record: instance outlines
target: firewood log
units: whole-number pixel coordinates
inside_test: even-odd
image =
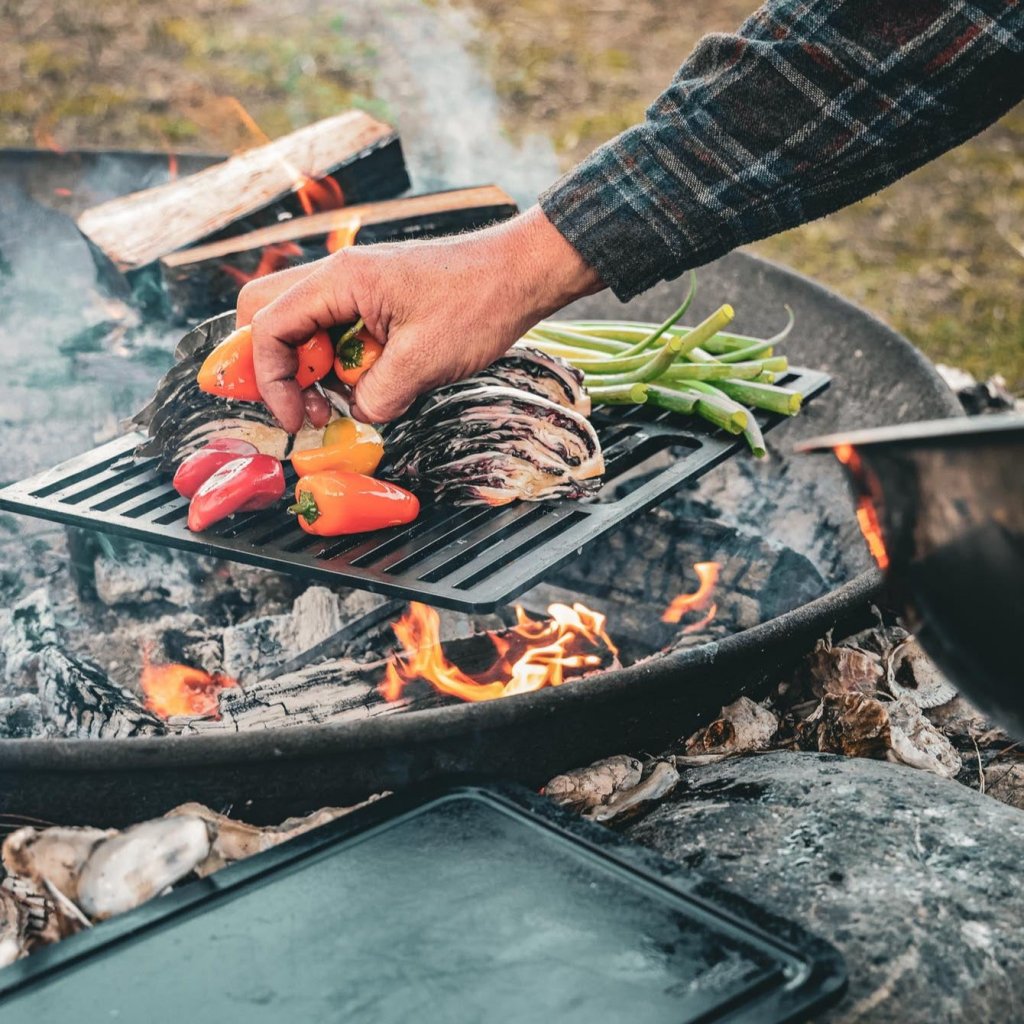
[[[233,308],[240,288],[247,280],[327,255],[327,238],[339,231],[358,244],[443,235],[475,228],[513,216],[518,209],[513,199],[497,186],[489,185],[352,205],[321,213],[287,219],[266,227],[173,252],[159,260],[163,289],[172,315],[181,321],[204,319]]]
[[[390,127],[359,111],[349,111],[303,128],[263,146],[249,150],[199,172],[97,205],[83,212],[78,219],[79,229],[124,272],[137,270],[178,249],[199,242],[243,221],[248,228],[272,222],[282,213],[301,213],[301,204],[293,193],[309,179],[334,178],[347,204],[398,195],[410,185],[396,134]]]

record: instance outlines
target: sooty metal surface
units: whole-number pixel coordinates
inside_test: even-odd
[[[390,596],[466,611],[489,611],[509,602],[591,542],[628,517],[648,508],[685,481],[693,481],[746,446],[744,440],[668,412],[639,407],[596,413],[592,419],[602,442],[607,468],[603,486],[595,501],[517,502],[501,507],[435,505],[426,508],[413,524],[365,534],[323,539],[301,532],[284,505],[227,519],[201,534],[190,533],[185,524],[189,504],[174,491],[167,475],[158,471],[156,459],[131,457],[141,435],[134,434],[118,439],[0,491],[0,508],[303,576],[321,578]],[[830,381],[825,373],[795,369],[783,381],[809,400],[825,389]],[[775,414],[756,414],[765,432],[784,418]],[[634,476],[642,477],[636,487],[622,486]],[[290,494],[295,477],[286,463]]]

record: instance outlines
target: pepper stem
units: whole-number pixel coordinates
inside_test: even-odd
[[[312,525],[320,516],[320,511],[312,493],[307,491],[299,491],[296,503],[288,507],[288,512],[304,519],[308,525]]]

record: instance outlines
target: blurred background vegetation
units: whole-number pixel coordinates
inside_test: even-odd
[[[389,45],[389,19],[404,18],[419,0],[176,0],[92,0],[70,4],[54,0],[0,0],[0,24],[6,26],[0,52],[0,146],[126,147],[229,152],[253,142],[243,109],[272,137],[353,104],[388,117],[379,86],[393,70],[396,47]],[[1002,372],[1015,392],[1024,393],[1024,114],[1020,107],[981,136],[870,199],[837,214],[752,246],[754,251],[789,264],[864,305],[905,333],[933,359],[961,366],[981,377]],[[503,130],[511,139],[544,133],[564,167],[639,118],[702,33],[735,28],[755,6],[750,0],[518,0],[422,0],[430,17],[453,12],[473,29],[464,42],[497,96]]]

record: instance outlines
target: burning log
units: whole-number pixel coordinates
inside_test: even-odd
[[[395,634],[404,649],[401,657],[389,660],[382,689],[387,701],[398,701],[409,683],[419,680],[430,684],[437,692],[466,701],[483,701],[560,685],[590,672],[619,667],[617,648],[605,630],[605,616],[578,603],[573,605],[551,604],[547,619],[533,620],[520,608],[516,608],[518,623],[513,628],[481,635],[489,641],[482,664],[480,648],[473,650],[473,664],[463,666],[451,660],[452,648],[441,644],[437,610],[413,601],[406,615],[393,625]]]
[[[177,250],[201,241],[243,220],[250,226],[272,223],[280,213],[303,213],[303,199],[311,210],[309,194],[320,179],[327,179],[332,205],[383,198],[401,193],[409,184],[396,133],[391,128],[360,111],[350,111],[310,125],[266,145],[255,148],[199,172],[89,208],[77,219],[80,230],[124,272],[140,269]]]
[[[134,693],[111,682],[99,666],[64,650],[45,591],[39,589],[22,600],[13,611],[11,626],[0,642],[0,653],[3,657],[6,683],[23,702],[8,701],[6,712],[26,711],[24,694],[35,691],[43,735],[81,738],[105,738],[160,734],[166,732],[166,724],[145,709]],[[0,717],[0,736],[19,732],[16,722]]]
[[[489,185],[355,205],[283,221],[251,231],[171,253],[158,261],[162,280],[173,315],[182,319],[203,319],[234,307],[241,286],[250,280],[316,258],[349,244],[363,244],[442,235],[475,228],[513,216],[518,209],[513,199],[497,186]]]
[[[170,719],[169,726],[185,734],[224,730],[238,731],[325,723],[372,717],[402,710],[410,704],[409,699],[385,704],[376,684],[367,678],[380,669],[345,658],[338,658],[244,688],[222,690],[219,696],[219,719]]]

